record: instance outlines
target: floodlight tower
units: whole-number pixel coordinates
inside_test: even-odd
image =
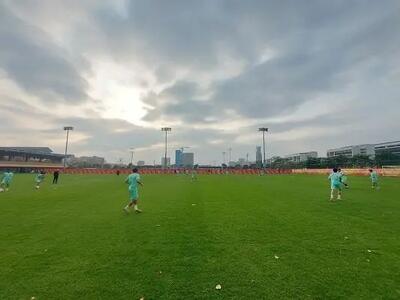
[[[65,149],[64,162],[63,166],[65,170],[66,167],[66,162],[68,149],[69,137],[69,131],[71,131],[75,128],[71,126],[66,126],[62,129],[64,129],[65,132],[66,130],[66,142]]]
[[[168,136],[168,132],[171,132],[172,128],[168,127],[162,127],[161,130],[165,132],[165,148],[164,163],[164,167],[167,168],[167,148]]]
[[[129,151],[131,154],[130,165],[133,166],[133,159],[134,153],[134,149],[132,146],[129,150]]]
[[[266,164],[265,147],[265,133],[268,132],[268,128],[264,127],[258,129],[260,130],[258,131],[262,132],[263,144],[263,168],[265,168]]]
[[[232,148],[230,148],[228,149],[229,153],[229,162],[228,162],[229,164],[232,160],[231,153],[232,155]]]
[[[223,159],[223,164],[227,164],[226,163],[225,157],[226,153],[225,150],[223,153],[222,151]]]

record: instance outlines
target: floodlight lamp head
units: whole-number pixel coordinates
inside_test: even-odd
[[[268,132],[268,128],[264,127],[260,128],[259,127],[259,131],[266,132]]]
[[[68,131],[66,130],[72,130],[75,128],[71,126],[65,126],[64,129],[64,130]]]
[[[162,127],[161,130],[164,131],[170,131],[173,129],[169,127]]]

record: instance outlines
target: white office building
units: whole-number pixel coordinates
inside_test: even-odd
[[[327,152],[327,157],[334,157],[341,156],[352,157],[356,155],[364,155],[368,156],[372,158],[375,156],[375,145],[373,144],[362,144],[364,145],[359,145],[347,146],[339,148],[333,149],[329,149]]]
[[[381,154],[388,153],[400,156],[400,141],[395,141],[393,142],[388,142],[376,144],[374,146],[375,154]]]
[[[286,155],[285,158],[293,162],[304,162],[308,160],[308,158],[316,158],[318,157],[318,153],[315,151],[311,151],[309,152],[298,153],[294,154]]]

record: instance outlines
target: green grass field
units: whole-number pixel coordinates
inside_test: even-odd
[[[345,191],[343,202],[329,203],[329,184],[326,177],[294,175],[270,176],[200,176],[198,182],[191,182],[188,176],[142,176],[145,186],[140,191],[142,214],[123,214],[122,209],[127,200],[127,188],[123,176],[107,175],[62,176],[59,186],[51,186],[49,177],[39,191],[33,190],[34,175],[15,175],[11,192],[0,194],[0,299],[135,299],[275,299],[400,299],[400,178],[381,178],[381,191],[371,191],[368,177],[349,177],[351,189]],[[217,284],[223,285],[221,290],[215,290]]]

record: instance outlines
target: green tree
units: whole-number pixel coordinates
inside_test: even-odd
[[[374,162],[370,157],[366,155],[361,155],[362,154],[358,155],[354,155],[351,159],[352,168],[353,167],[366,167],[371,166],[375,163]]]
[[[379,167],[391,165],[393,166],[400,165],[400,155],[398,155],[388,152],[383,152],[375,155],[375,165],[379,166]]]

